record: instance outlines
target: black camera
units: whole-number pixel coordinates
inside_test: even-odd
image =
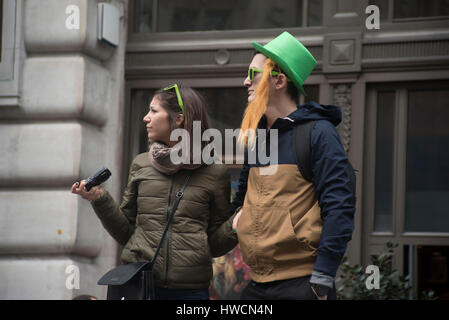
[[[87,179],[86,178],[86,183],[85,187],[88,192],[92,187],[99,185],[108,179],[111,175],[111,172],[106,168],[104,167],[92,175]]]

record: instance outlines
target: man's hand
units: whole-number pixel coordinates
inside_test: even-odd
[[[240,217],[241,213],[242,215],[242,210],[241,208],[234,218],[233,221],[232,227],[234,232],[236,233],[237,231],[238,221]]]
[[[311,286],[311,288],[318,300],[327,300],[329,290],[331,289],[325,286],[314,284],[310,284]]]

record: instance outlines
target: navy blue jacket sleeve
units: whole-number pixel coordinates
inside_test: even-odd
[[[345,152],[342,145],[337,131],[333,124],[325,120],[317,121],[311,135],[312,155],[312,168],[314,176],[315,187],[319,200],[323,222],[322,233],[315,265],[313,270],[335,278],[338,269],[347,247],[347,243],[351,240],[354,227],[354,219],[355,207],[353,190],[350,177],[348,170],[349,163]]]
[[[235,197],[232,202],[230,207],[231,213],[231,214],[235,213],[236,209],[242,206],[243,206],[244,200],[246,194],[247,188],[247,184],[249,169],[248,165],[243,165],[243,167],[240,173],[238,187]]]
[[[238,189],[235,196],[230,206],[231,214],[234,214],[237,208],[243,206],[244,200],[247,190],[247,186],[249,170],[250,169],[247,163],[247,153],[245,150],[244,158],[244,162],[243,167],[240,173],[238,185]]]

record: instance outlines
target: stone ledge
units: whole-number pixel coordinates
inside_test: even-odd
[[[90,59],[82,56],[56,57],[46,57],[27,58],[24,65],[23,80],[23,95],[20,103],[21,107],[19,111],[26,117],[79,118],[100,126],[105,124],[107,120],[106,107],[108,102],[109,86],[110,77],[108,71]]]
[[[70,187],[71,183],[82,177],[87,177],[104,165],[104,136],[94,127],[77,123],[40,123],[38,124],[6,124],[0,125],[0,153],[8,156],[0,157],[0,187],[4,188],[21,187],[32,187],[65,186]]]
[[[94,257],[100,253],[103,242],[103,237],[101,224],[90,206],[89,202],[71,193],[69,189],[64,191],[60,190],[30,191],[0,191],[0,227],[0,253],[5,254],[53,254],[70,253],[88,257]]]
[[[21,258],[5,256],[0,259],[0,283],[2,284],[0,288],[0,300],[12,299],[17,300],[71,300],[76,296],[82,294],[90,294],[99,297],[103,288],[95,284],[101,275],[94,264],[78,261],[69,257],[47,257],[43,256],[38,258],[28,257]],[[79,289],[71,288],[74,284],[73,280],[76,268],[79,270]],[[65,285],[69,283],[69,288]],[[70,266],[76,266],[72,269]]]

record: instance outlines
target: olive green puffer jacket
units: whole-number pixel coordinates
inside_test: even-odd
[[[211,258],[223,255],[233,248],[237,243],[237,238],[232,229],[232,218],[229,207],[230,193],[229,175],[225,166],[213,164],[194,170],[181,170],[171,176],[159,172],[150,165],[147,152],[137,156],[132,163],[128,182],[120,208],[106,190],[104,196],[91,203],[102,224],[115,240],[124,246],[121,256],[122,263],[129,263],[150,260],[153,256],[164,229],[168,213],[172,206],[177,192],[183,184],[188,173],[191,172],[191,178],[172,220],[169,229],[154,267],[156,286],[171,288],[185,288],[196,289],[208,287],[212,276],[212,263]]]

